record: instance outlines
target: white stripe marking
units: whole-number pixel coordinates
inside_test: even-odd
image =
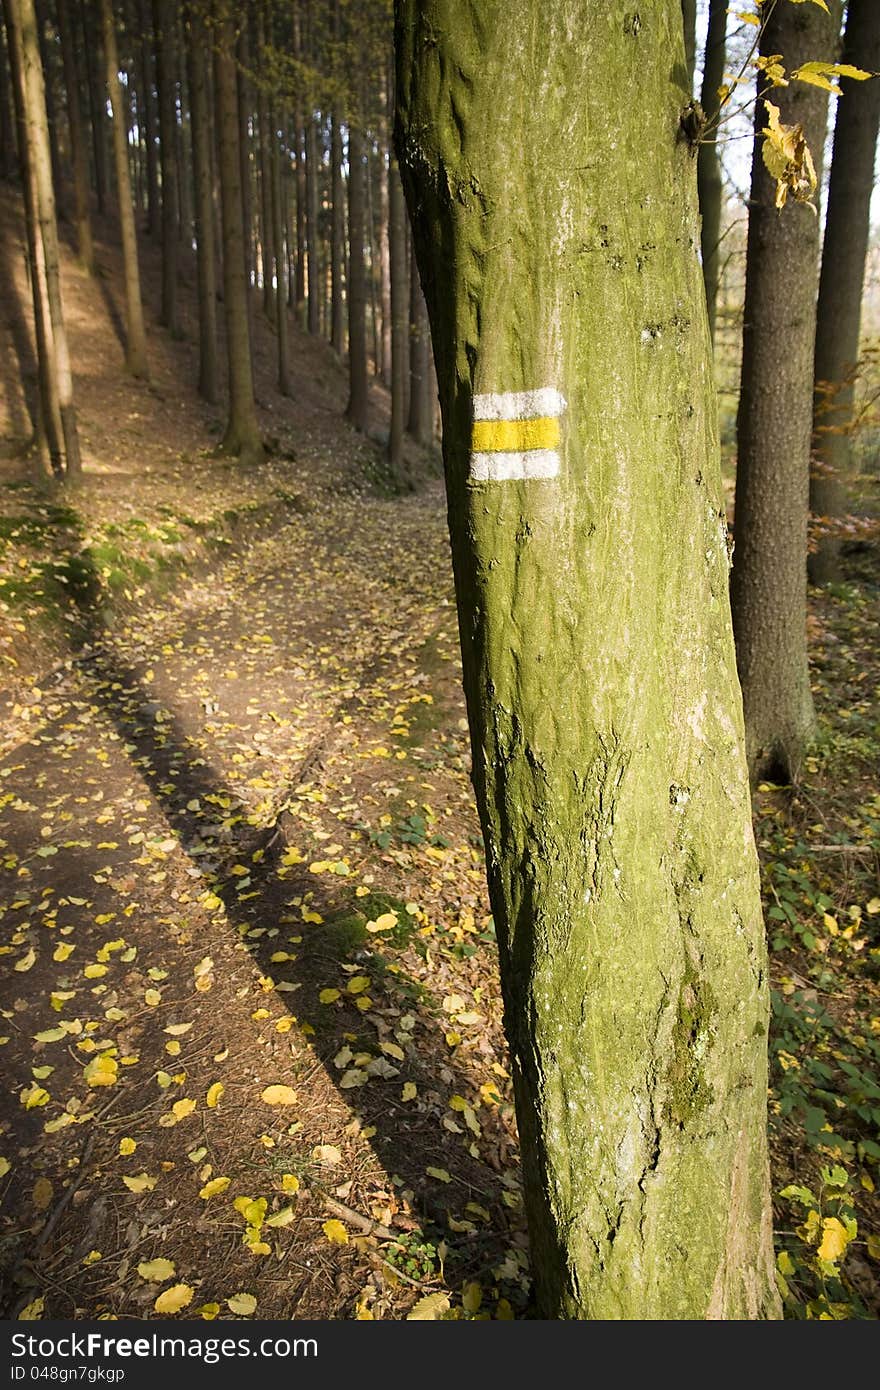
[[[473,481],[479,482],[513,480],[545,479],[557,476],[560,470],[560,455],[554,450],[539,449],[519,452],[497,451],[471,454],[470,476]]]
[[[540,388],[535,390],[517,393],[492,393],[475,395],[473,399],[474,420],[519,420],[560,416],[565,411],[567,403],[563,396],[554,388]]]

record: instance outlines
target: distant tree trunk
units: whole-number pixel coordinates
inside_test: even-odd
[[[320,333],[320,299],[319,295],[320,265],[318,219],[319,196],[318,139],[317,119],[313,112],[308,118],[305,126],[306,142],[305,174],[306,180],[306,230],[307,252],[307,325],[309,333],[316,335]]]
[[[377,219],[376,233],[378,252],[378,279],[380,314],[379,356],[377,362],[377,370],[385,386],[390,389],[392,364],[391,343],[392,324],[390,274],[389,213],[389,176],[386,156],[387,144],[380,134],[373,165],[374,187],[378,195],[374,202]]]
[[[240,183],[242,206],[243,239],[242,244],[247,292],[248,316],[251,340],[253,336],[252,309],[250,290],[255,281],[252,237],[253,207],[251,165],[251,99],[250,82],[247,75],[250,61],[250,49],[247,23],[243,22],[238,36],[237,47],[238,66],[236,73],[239,125]]]
[[[345,208],[342,137],[338,115],[333,113],[331,123],[331,189],[332,211],[331,242],[331,343],[338,354],[343,354],[345,341],[344,284],[345,241]]]
[[[716,325],[720,259],[719,244],[721,231],[722,179],[717,143],[720,103],[719,92],[724,76],[726,48],[727,0],[710,0],[701,102],[706,120],[706,136],[698,146],[697,163],[698,193],[701,218],[701,255],[710,333],[714,344]]]
[[[126,367],[135,378],[148,378],[146,342],[141,299],[136,228],[131,192],[128,153],[127,126],[119,77],[119,63],[112,0],[101,0],[102,35],[109,95],[113,118],[112,129],[123,259],[126,308]]]
[[[289,308],[295,308],[296,280],[296,232],[295,189],[292,189],[294,174],[291,164],[290,153],[294,147],[291,137],[296,135],[290,119],[286,114],[283,120],[283,128],[285,132],[285,153],[282,169],[282,188],[287,280],[287,302]]]
[[[692,236],[697,214],[694,169],[679,123],[686,98],[680,0],[651,0],[635,26],[633,0],[398,0],[398,145],[438,356],[450,532],[476,795],[482,824],[513,1078],[538,1317],[586,1320],[757,1320],[780,1316],[774,1277],[766,1125],[767,965],[727,594],[728,569],[710,346],[703,313],[691,312],[703,290]]]
[[[49,391],[53,404],[57,400],[67,477],[76,478],[81,474],[81,460],[73,396],[73,387],[61,292],[59,252],[44,83],[36,17],[33,0],[11,0],[7,9],[7,21],[11,20],[16,45],[26,148],[28,176],[32,181],[32,199],[38,224],[35,237],[37,256],[42,252],[49,323],[45,327],[47,371],[54,378]]]
[[[68,0],[56,0],[56,11],[64,74],[74,192],[75,219],[78,255],[83,266],[90,273],[94,273],[94,252],[89,201],[89,173],[85,134],[80,101],[80,82],[74,33],[72,26]]]
[[[6,46],[0,41],[0,179],[9,179],[14,175],[16,167],[16,136],[14,119],[10,69],[7,65]],[[7,44],[11,43],[7,35]]]
[[[431,345],[427,309],[420,281],[414,246],[411,254],[410,287],[410,381],[407,431],[420,446],[427,448],[433,443],[433,417],[431,387]]]
[[[105,92],[100,37],[100,27],[97,21],[97,12],[89,0],[80,0],[81,16],[84,46],[92,139],[95,190],[98,212],[103,217],[106,212],[108,191]]]
[[[46,0],[34,0],[41,62],[43,73],[48,129],[50,145],[53,186],[55,191],[56,211],[57,218],[62,221],[66,220],[66,200],[59,148],[57,110],[55,95],[55,68],[46,33]]]
[[[406,396],[408,381],[408,321],[409,295],[407,278],[408,266],[406,209],[397,161],[392,155],[389,162],[389,245],[392,341],[391,380],[391,409],[388,456],[393,474],[399,485],[405,482],[404,455],[403,451],[407,406]]]
[[[739,671],[743,694],[749,766],[752,777],[788,782],[797,778],[814,725],[806,642],[806,568],[816,290],[818,270],[819,221],[814,209],[790,202],[780,214],[775,205],[775,185],[763,163],[761,131],[768,119],[764,101],[757,101],[747,251],[741,391],[738,415],[735,544],[731,594]],[[807,61],[831,61],[836,37],[831,17],[816,5],[784,3],[773,9],[761,37],[761,54],[781,54],[788,71]],[[784,125],[802,124],[820,177],[828,96],[815,86],[797,82],[770,91]]]
[[[365,229],[366,192],[365,141],[359,125],[353,122],[349,126],[349,264],[348,289],[349,351],[349,396],[346,417],[357,430],[366,433],[368,396],[367,383]]]
[[[269,104],[264,86],[259,84],[257,90],[257,113],[259,146],[261,231],[262,299],[263,313],[272,321],[275,317],[275,294],[273,286],[273,269],[275,264],[274,227],[272,196],[273,171],[270,165],[274,162],[277,133],[270,125]],[[264,7],[261,2],[256,10],[258,68],[263,68],[265,61],[266,31]]]
[[[870,209],[880,113],[880,78],[867,81],[839,80],[845,94],[838,99],[819,287],[815,359],[814,432],[814,460],[810,498],[811,510],[815,516],[837,518],[849,511],[848,488],[852,478],[851,450],[855,376],[859,353],[862,297],[870,229]],[[875,0],[850,0],[841,62],[874,72],[880,71],[880,4]],[[809,574],[815,584],[839,579],[839,540],[833,533],[821,537],[817,551],[810,556]]]
[[[197,272],[199,327],[199,392],[208,402],[215,403],[218,397],[218,372],[216,306],[216,263],[214,233],[213,178],[211,151],[211,132],[207,64],[211,43],[208,30],[198,6],[192,5],[190,11],[186,49],[191,108]]]
[[[156,236],[160,228],[159,174],[156,145],[156,104],[154,99],[153,76],[154,59],[148,0],[138,0],[140,39],[140,51],[141,89],[144,118],[144,133],[146,157],[148,205],[148,231],[151,236]]]
[[[188,255],[192,251],[194,216],[192,201],[194,178],[192,172],[192,163],[190,129],[190,102],[186,72],[183,19],[179,6],[176,6],[174,43],[175,63],[175,76],[178,82],[180,119],[176,122],[177,143],[178,221],[178,236]]]
[[[240,106],[236,74],[234,24],[224,13],[214,28],[215,103],[217,123],[223,235],[223,274],[229,385],[229,420],[222,446],[225,452],[235,455],[245,464],[260,463],[264,456],[254,397],[248,309],[249,292],[245,274],[243,207],[241,180],[242,165],[240,150]]]
[[[272,239],[276,286],[274,300],[277,345],[278,389],[285,396],[290,395],[288,348],[288,306],[284,277],[283,208],[281,169],[281,149],[277,134],[274,107],[269,103],[269,117],[272,133],[269,151],[270,200],[273,235]]]
[[[299,107],[297,107],[294,117],[294,130],[296,154],[295,186],[296,198],[295,216],[296,220],[296,266],[294,290],[294,305],[299,312],[305,303],[306,291],[305,271],[306,267],[306,195],[305,142]]]
[[[689,91],[693,91],[696,54],[696,36],[697,0],[681,0],[684,31],[685,49],[685,63],[688,79],[687,83]]]
[[[156,40],[156,68],[159,114],[162,225],[162,289],[160,322],[175,335],[179,332],[177,287],[178,277],[178,246],[179,216],[178,193],[175,38],[175,13],[172,0],[153,0],[153,17]]]

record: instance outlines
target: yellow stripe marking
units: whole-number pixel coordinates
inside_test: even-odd
[[[502,451],[524,451],[555,448],[560,442],[560,426],[558,417],[544,417],[522,420],[477,420],[473,421],[472,450],[479,453]]]

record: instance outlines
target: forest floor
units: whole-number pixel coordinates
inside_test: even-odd
[[[248,474],[208,454],[223,413],[196,401],[191,300],[179,342],[151,331],[152,384],[125,381],[116,329],[117,254],[102,242],[97,283],[64,262],[87,478],[76,491],[33,486],[10,445],[27,432],[16,358],[27,369],[26,301],[12,222],[0,224],[4,285],[0,362],[16,366],[4,382],[0,581],[0,848],[7,888],[0,906],[0,953],[6,955],[0,1021],[0,1272],[3,1316],[403,1318],[420,1302],[422,1316],[517,1317],[530,1313],[529,1268],[494,940],[472,793],[443,498],[431,461],[412,455],[415,492],[391,495],[378,448],[387,402],[377,388],[371,438],[357,437],[343,422],[345,375],[328,347],[293,334],[295,399],[284,403],[272,389],[272,339],[258,312],[259,397],[274,458]],[[878,701],[880,605],[875,556],[867,552],[844,585],[811,599],[811,652],[822,733],[800,787],[759,791],[755,816],[774,965],[772,1152],[780,1274],[791,1316],[878,1317],[880,1086]],[[157,302],[158,256],[144,246],[147,302]]]

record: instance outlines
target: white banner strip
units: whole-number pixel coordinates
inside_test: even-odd
[[[560,470],[560,456],[555,450],[531,450],[520,452],[479,452],[471,455],[470,466],[470,479],[478,482],[514,480],[546,479],[556,477]]]
[[[483,394],[473,396],[474,420],[519,420],[560,416],[566,408],[567,401],[555,388],[540,388],[533,391]]]

